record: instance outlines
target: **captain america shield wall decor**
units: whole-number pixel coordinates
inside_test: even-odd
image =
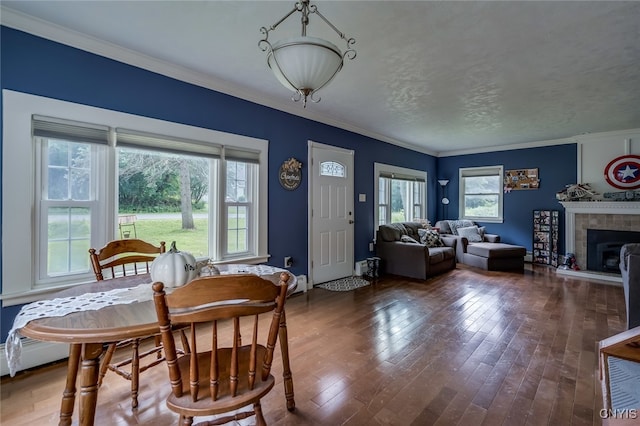
[[[640,188],[640,155],[624,155],[614,159],[605,167],[604,174],[606,179],[609,184],[616,188],[626,190]]]

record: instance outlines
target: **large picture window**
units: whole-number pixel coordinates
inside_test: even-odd
[[[415,221],[421,219],[426,219],[426,172],[376,163],[374,169],[376,185],[376,223],[380,225],[394,222]]]
[[[460,218],[474,220],[484,222],[503,222],[503,187],[502,182],[503,170],[503,166],[490,166],[492,167],[462,168],[459,170],[460,184]]]
[[[49,292],[96,279],[90,269],[88,249],[118,238],[139,238],[155,244],[176,242],[179,249],[190,252],[200,259],[209,258],[219,263],[232,262],[259,263],[267,261],[267,171],[268,141],[199,128],[4,90],[3,187],[3,257],[2,298],[5,305],[31,302]],[[8,241],[21,243],[8,246]]]

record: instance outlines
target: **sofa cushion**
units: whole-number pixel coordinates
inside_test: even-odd
[[[415,222],[403,222],[402,224],[407,232],[405,234],[409,236],[418,241],[420,240],[419,230],[424,229],[421,223]]]
[[[455,250],[451,247],[435,247],[433,248],[429,248],[429,264],[436,264],[446,260],[449,260],[455,258]]]
[[[458,236],[466,237],[469,242],[483,242],[483,236],[480,231],[478,226],[474,226],[457,228]]]
[[[526,253],[526,249],[524,247],[502,243],[487,243],[481,242],[467,245],[467,253],[486,258],[501,258],[524,257]]]
[[[407,243],[420,244],[420,243],[413,238],[407,235],[402,235],[400,241]]]
[[[474,225],[473,221],[469,220],[448,220],[446,221],[451,229],[451,233],[455,235],[459,235],[458,232],[458,228],[474,226]]]
[[[443,241],[442,241],[438,232],[434,230],[418,229],[418,233],[420,237],[420,242],[430,248],[433,247],[443,247],[444,245]]]
[[[377,236],[383,241],[390,242],[395,241],[399,241],[402,235],[408,235],[407,231],[405,227],[402,223],[390,223],[392,224],[380,225]]]
[[[435,227],[439,228],[439,232],[443,234],[452,234],[452,231],[449,225],[447,220],[443,220],[441,221],[437,221]]]

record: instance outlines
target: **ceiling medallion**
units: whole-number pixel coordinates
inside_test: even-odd
[[[320,102],[320,98],[315,96],[316,92],[328,84],[342,68],[345,57],[351,60],[356,57],[356,52],[351,46],[356,43],[354,38],[348,38],[341,32],[319,12],[316,5],[310,4],[309,0],[296,1],[293,9],[269,28],[263,27],[259,30],[265,37],[257,43],[261,50],[267,53],[267,63],[278,80],[286,87],[295,92],[291,99],[297,102],[302,100],[305,108],[308,97],[314,103]],[[347,48],[343,54],[334,44],[322,39],[307,36],[306,31],[310,14],[315,14],[319,17],[346,42]],[[280,40],[273,43],[268,42],[269,32],[275,30],[279,25],[296,12],[300,12],[302,28],[301,35]]]
[[[640,188],[640,155],[623,155],[614,159],[605,167],[604,174],[607,182],[615,188],[626,190]]]

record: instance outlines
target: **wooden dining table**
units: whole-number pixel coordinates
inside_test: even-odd
[[[144,338],[160,333],[153,301],[150,299],[122,304],[112,304],[96,310],[79,310],[63,316],[42,316],[29,322],[18,330],[21,335],[41,341],[66,343],[70,344],[67,376],[61,404],[59,425],[71,425],[76,395],[76,380],[79,372],[80,376],[79,409],[80,425],[94,425],[98,394],[98,383],[100,359],[107,344],[134,338]],[[131,288],[148,283],[151,292],[151,279],[148,274],[116,278],[74,287],[55,294],[55,298],[71,298],[86,294],[105,292],[109,290]],[[295,407],[292,373],[290,367],[285,311],[282,312],[278,337],[282,354],[284,386],[287,410],[292,411]],[[262,276],[257,266],[251,265],[220,265],[220,273],[255,273]],[[290,278],[287,284],[291,295],[297,284],[295,276],[284,269],[265,267],[279,275],[278,271],[289,273]]]

